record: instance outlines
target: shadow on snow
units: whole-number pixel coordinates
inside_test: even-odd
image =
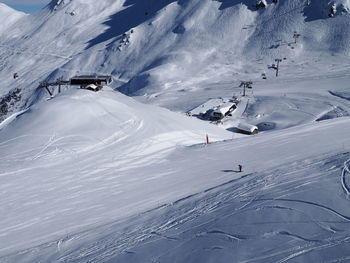
[[[134,28],[155,16],[157,12],[171,3],[177,0],[146,0],[148,1],[140,0],[127,0],[124,5],[125,9],[122,10],[111,16],[109,20],[104,23],[106,25],[110,27],[107,30],[95,38],[88,42],[87,49],[93,46],[109,40],[114,38]],[[179,4],[184,1],[178,1]]]

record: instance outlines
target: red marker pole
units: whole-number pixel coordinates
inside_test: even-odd
[[[206,134],[206,144],[210,144],[208,134]]]

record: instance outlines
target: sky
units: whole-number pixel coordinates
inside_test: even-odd
[[[0,2],[4,3],[9,6],[15,9],[28,13],[32,13],[40,9],[50,2],[52,0],[0,0]]]

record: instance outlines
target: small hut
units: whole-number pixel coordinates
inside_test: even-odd
[[[257,134],[258,132],[258,127],[250,124],[240,122],[237,127],[237,128],[241,133],[249,135]]]

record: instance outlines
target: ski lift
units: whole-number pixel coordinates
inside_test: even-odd
[[[277,68],[276,64],[272,64],[270,68],[269,66],[269,68],[276,70]]]
[[[19,77],[18,73],[14,73],[13,76],[14,79],[18,79]]]

